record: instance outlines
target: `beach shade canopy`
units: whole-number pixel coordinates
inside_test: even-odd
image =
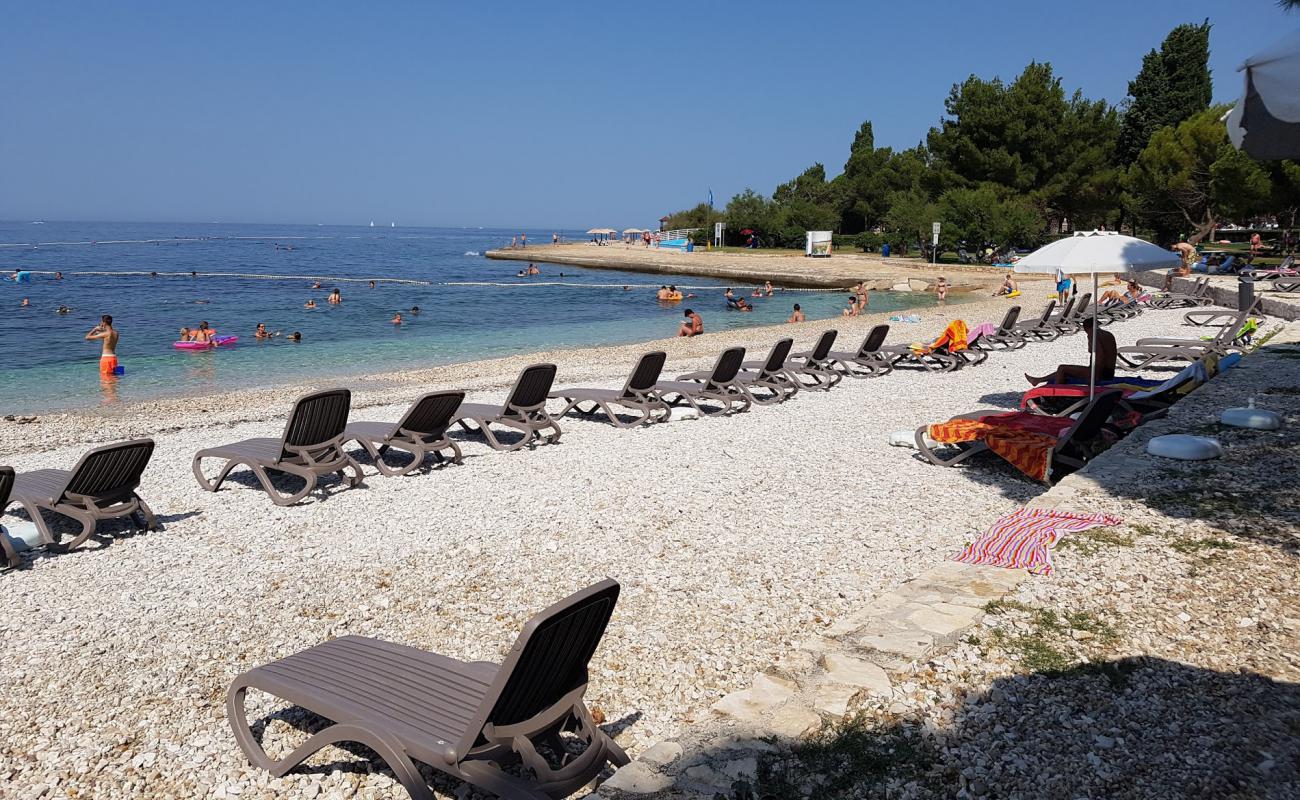
[[[1181,265],[1181,256],[1144,240],[1110,231],[1078,231],[1072,236],[1060,239],[1036,250],[1015,263],[1015,272],[1075,275],[1092,274],[1093,318],[1097,317],[1099,297],[1097,274],[1123,273],[1175,267]],[[1095,395],[1095,339],[1090,354],[1089,399]]]
[[[625,234],[638,234],[645,232],[641,229],[633,228],[629,228],[622,231]]]
[[[1300,157],[1300,31],[1296,31],[1247,60],[1237,69],[1245,75],[1243,95],[1226,117],[1228,134],[1234,145],[1254,158],[1268,160]]]

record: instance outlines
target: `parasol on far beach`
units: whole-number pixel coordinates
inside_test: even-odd
[[[1113,231],[1078,231],[1072,236],[1060,239],[1033,252],[1016,262],[1015,272],[1075,275],[1092,274],[1093,308],[1092,320],[1096,319],[1098,308],[1098,273],[1123,273],[1178,266],[1182,260],[1178,254],[1141,239],[1123,235]],[[1090,348],[1089,400],[1095,396],[1095,338]]]

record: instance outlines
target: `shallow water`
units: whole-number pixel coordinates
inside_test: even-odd
[[[172,394],[263,386],[321,375],[352,375],[421,367],[547,349],[633,342],[674,335],[686,306],[703,314],[707,331],[782,322],[797,301],[811,320],[837,315],[844,303],[843,293],[793,290],[754,300],[754,313],[726,311],[718,279],[651,275],[543,264],[541,277],[516,278],[520,264],[486,260],[481,253],[507,243],[518,230],[204,224],[0,223],[0,271],[31,270],[26,283],[0,282],[0,414],[25,413],[130,401]],[[83,338],[106,312],[122,336],[117,353],[125,375],[101,382],[97,370],[99,345]],[[204,319],[222,335],[239,335],[238,344],[213,351],[182,351],[171,347],[180,326],[196,326]],[[882,292],[872,294],[872,312],[932,304],[930,296]],[[666,280],[693,288],[698,297],[679,303],[658,303],[653,291]],[[254,340],[253,331],[260,321],[273,331],[302,332],[302,342]],[[335,307],[324,302],[332,287],[339,287],[345,300]],[[530,241],[549,241],[551,231],[529,231]],[[389,322],[400,310],[406,318],[400,327]],[[133,275],[98,275],[94,272],[137,272]],[[63,271],[63,281],[45,272]],[[315,298],[316,310],[302,307]]]

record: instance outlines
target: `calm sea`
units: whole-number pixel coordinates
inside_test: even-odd
[[[674,335],[683,306],[656,303],[653,290],[667,279],[662,276],[543,264],[541,277],[516,278],[520,264],[487,260],[481,253],[507,243],[518,230],[209,224],[0,223],[0,266],[6,277],[16,269],[33,272],[26,282],[0,281],[0,414],[17,414],[132,401],[165,395],[268,385],[325,374],[343,376],[429,366],[545,349],[632,342]],[[719,280],[681,277],[675,284],[694,287],[700,298],[689,303],[704,316],[708,330],[782,322],[797,301],[814,320],[840,313],[842,294],[792,291],[756,301],[754,314],[724,311]],[[102,383],[97,372],[99,345],[83,339],[102,313],[112,315],[121,337],[118,353],[125,375]],[[180,326],[196,326],[203,319],[223,335],[239,335],[238,344],[213,351],[187,352],[171,347]],[[875,293],[871,310],[890,310],[928,303],[927,296]],[[252,335],[259,321],[272,330],[302,333],[301,344],[281,338],[259,342]],[[344,303],[333,307],[324,301],[334,287],[341,289]],[[549,240],[552,230],[528,231],[530,241]],[[396,312],[404,312],[404,325],[389,323]],[[313,298],[319,308],[303,308]]]

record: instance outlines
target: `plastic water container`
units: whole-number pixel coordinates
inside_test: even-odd
[[[1264,430],[1276,430],[1282,428],[1282,418],[1278,413],[1265,409],[1259,409],[1251,407],[1228,408],[1221,412],[1219,420],[1221,424],[1237,427]]]
[[[1184,434],[1173,434],[1154,437],[1148,441],[1146,450],[1149,455],[1180,460],[1206,460],[1221,457],[1223,453],[1222,445],[1215,439]]]

